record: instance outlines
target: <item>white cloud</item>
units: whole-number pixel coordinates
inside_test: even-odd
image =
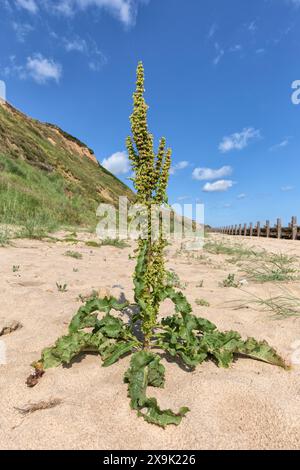
[[[242,193],[238,195],[237,198],[238,199],[240,199],[241,200],[246,198],[247,197],[245,193]]]
[[[242,45],[238,44],[235,45],[230,47],[229,51],[232,52],[238,52],[242,51],[243,48]]]
[[[32,31],[33,31],[33,27],[29,24],[25,23],[24,24],[15,22],[12,22],[12,27],[16,34],[17,40],[20,42],[24,42],[26,38],[27,35]]]
[[[58,0],[54,1],[46,0],[46,3],[50,11],[70,16],[75,15],[78,11],[93,7],[106,10],[114,16],[118,18],[121,22],[127,26],[134,24],[136,18],[138,6],[141,3],[147,4],[149,0]]]
[[[203,191],[206,192],[224,192],[233,187],[234,182],[230,180],[220,180],[213,183],[206,183],[203,188]]]
[[[223,178],[232,174],[233,169],[229,166],[223,166],[223,167],[219,169],[203,168],[195,168],[192,175],[194,180],[195,179],[200,181],[207,180],[211,180]]]
[[[189,166],[189,162],[187,161],[181,161],[175,165],[171,167],[170,172],[171,175],[173,175],[178,171],[182,170],[188,167]]]
[[[108,60],[104,53],[99,49],[96,42],[91,40],[86,40],[78,36],[71,38],[62,38],[63,45],[66,51],[70,53],[74,52],[84,54],[88,59],[88,66],[92,71],[97,72],[106,64]],[[54,32],[54,36],[57,40],[59,38]]]
[[[127,27],[135,24],[138,8],[142,4],[148,4],[150,0],[14,0],[14,3],[17,7],[22,8],[33,14],[37,13],[39,9],[44,9],[48,12],[54,14],[59,14],[69,16],[71,17],[77,13],[90,8],[96,8],[105,10],[123,23]]]
[[[215,47],[217,55],[216,56],[214,60],[213,59],[213,63],[216,67],[217,66],[223,57],[225,53],[224,49],[217,43],[215,43]]]
[[[286,192],[291,191],[295,188],[293,186],[287,185],[289,186],[285,186],[281,187],[281,191]]]
[[[245,148],[249,145],[250,141],[255,140],[261,138],[261,134],[259,130],[249,127],[250,128],[245,128],[239,133],[235,133],[229,136],[225,136],[222,141],[219,145],[219,150],[224,153],[234,150],[241,150]]]
[[[50,80],[54,80],[58,83],[61,77],[62,69],[61,65],[55,62],[51,59],[48,59],[42,56],[42,54],[36,54],[31,57],[31,56],[27,58],[27,62],[25,67],[26,69],[26,73],[35,80],[38,84],[43,84]]]
[[[38,7],[35,0],[15,0],[16,5],[25,9],[26,10],[31,13],[37,13],[38,9]]]
[[[58,83],[61,77],[62,73],[62,66],[51,59],[48,59],[42,56],[42,54],[37,53],[32,56],[27,57],[25,64],[19,65],[16,61],[16,56],[10,56],[10,61],[9,65],[4,68],[4,76],[16,76],[23,80],[30,78],[37,82],[39,84],[44,84],[52,80],[56,81]]]
[[[109,157],[103,160],[102,165],[102,166],[115,175],[127,174],[130,170],[130,163],[126,152],[122,151],[124,152],[117,152],[112,155]]]
[[[208,34],[208,39],[212,39],[215,35],[216,32],[218,28],[218,25],[215,23],[213,23],[210,28]]]
[[[255,33],[257,30],[258,29],[256,21],[252,21],[248,26],[248,30],[252,33]]]
[[[85,40],[79,37],[75,37],[77,38],[69,39],[64,38],[64,46],[67,52],[71,52],[75,51],[76,52],[80,52],[84,53],[87,52],[88,46],[87,48],[87,44]]]
[[[281,150],[279,149],[284,148],[289,145],[290,140],[291,139],[287,138],[285,139],[278,144],[275,145],[269,148],[271,149],[268,150],[272,151]]]
[[[289,2],[290,3],[297,7],[299,7],[300,5],[300,0],[288,0]]]

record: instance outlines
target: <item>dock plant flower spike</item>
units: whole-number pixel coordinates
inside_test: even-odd
[[[171,160],[171,150],[167,148],[165,137],[160,140],[157,154],[154,149],[154,139],[148,129],[147,118],[148,107],[144,98],[144,72],[143,63],[138,63],[136,89],[133,96],[134,104],[131,119],[132,137],[127,138],[127,147],[134,174],[133,181],[137,196],[137,201],[146,208],[145,229],[147,234],[139,239],[137,263],[134,275],[135,297],[135,312],[129,325],[111,313],[120,312],[129,307],[128,303],[120,304],[118,300],[112,297],[102,299],[96,298],[87,301],[78,311],[71,321],[67,334],[57,340],[54,346],[44,349],[40,360],[33,364],[35,371],[27,380],[28,386],[34,386],[42,376],[46,369],[69,363],[81,353],[95,352],[99,354],[105,367],[110,366],[126,355],[132,354],[130,365],[123,378],[127,384],[131,407],[148,422],[163,427],[173,424],[178,425],[189,410],[186,406],[174,412],[170,409],[162,410],[156,400],[148,395],[148,387],[164,387],[165,379],[165,368],[161,361],[159,350],[183,362],[188,368],[192,369],[207,360],[212,359],[221,367],[228,368],[237,355],[243,355],[275,365],[286,368],[284,360],[264,341],[259,342],[252,338],[245,340],[235,331],[220,332],[214,324],[207,320],[193,315],[191,306],[183,294],[170,284],[170,275],[164,266],[164,249],[166,245],[161,228],[155,240],[152,240],[151,205],[162,206],[167,202],[167,189]],[[160,304],[167,299],[171,300],[174,305],[175,313],[158,322]],[[142,335],[136,336],[137,325],[141,325]]]

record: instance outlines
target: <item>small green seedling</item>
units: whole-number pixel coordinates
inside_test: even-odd
[[[57,282],[56,283],[57,289],[58,291],[63,293],[67,292],[67,284],[65,283],[66,284],[61,284]]]
[[[204,284],[204,280],[202,280],[195,286],[198,288],[203,288]]]
[[[20,266],[18,265],[13,265],[12,270],[14,273],[18,272],[20,270]]]
[[[239,287],[239,283],[235,281],[235,275],[233,274],[229,274],[227,278],[223,280],[222,285],[222,287],[230,288],[229,287],[237,288]]]

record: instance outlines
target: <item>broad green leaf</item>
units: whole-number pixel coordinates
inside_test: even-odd
[[[110,338],[118,338],[121,334],[123,330],[124,325],[122,321],[119,319],[107,314],[99,321],[98,326],[98,327],[102,334]]]
[[[239,348],[238,353],[275,365],[282,367],[289,370],[289,365],[282,359],[274,349],[270,347],[266,341],[259,342],[252,338],[248,338]]]
[[[180,408],[179,413],[174,413],[171,409],[161,410],[159,407],[155,398],[151,398],[147,400],[147,403],[144,408],[148,409],[146,412],[138,411],[138,415],[144,418],[148,422],[159,426],[163,428],[169,425],[179,425],[181,422],[183,417],[190,411],[188,407],[184,407]]]
[[[165,379],[165,368],[160,362],[160,357],[156,356],[150,363],[148,367],[148,385],[151,386],[159,388],[163,388],[164,387]]]
[[[45,369],[53,367],[63,363],[68,363],[77,355],[84,350],[89,347],[89,340],[92,335],[88,333],[78,332],[67,336],[64,336],[58,339],[54,347],[45,349],[42,354],[42,361]]]
[[[130,367],[125,375],[125,381],[128,382],[128,392],[131,399],[131,407],[137,410],[139,416],[143,416],[146,421],[163,427],[171,424],[178,425],[189,410],[186,408],[181,408],[178,413],[174,413],[171,409],[163,410],[160,409],[155,398],[148,398],[146,395],[146,391],[148,384],[162,386],[162,383],[164,371],[159,365],[159,356],[149,352],[141,351],[134,354],[131,360]]]
[[[73,318],[70,324],[69,328],[69,332],[72,333],[88,327],[94,327],[98,328],[99,324],[97,319],[97,315],[91,315],[95,312],[103,312],[109,314],[112,309],[120,311],[125,308],[128,304],[127,302],[122,304],[119,303],[118,300],[113,297],[105,297],[104,299],[94,298],[86,302],[84,306],[80,307],[78,311]]]
[[[122,357],[131,352],[136,345],[136,342],[132,341],[133,342],[121,342],[113,344],[110,348],[106,350],[105,354],[103,357],[104,361],[103,363],[103,367],[107,367],[113,364],[119,360]]]

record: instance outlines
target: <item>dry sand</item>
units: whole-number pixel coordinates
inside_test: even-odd
[[[117,296],[123,293],[132,301],[132,274],[135,264],[128,256],[132,249],[120,249],[112,247],[90,248],[83,243],[76,245],[25,240],[15,240],[12,247],[0,248],[0,323],[19,321],[24,327],[0,338],[7,347],[7,365],[0,365],[0,448],[5,449],[259,449],[300,449],[300,366],[295,365],[290,372],[251,359],[240,359],[228,370],[219,369],[209,361],[188,374],[175,363],[167,363],[166,386],[164,390],[150,389],[151,395],[157,397],[161,406],[177,409],[181,406],[189,406],[191,410],[180,426],[163,430],[145,422],[130,410],[126,384],[121,380],[129,362],[128,357],[109,368],[102,368],[99,357],[92,355],[82,357],[70,367],[49,370],[38,385],[30,390],[24,384],[30,370],[30,363],[40,357],[40,351],[66,332],[69,321],[80,305],[78,294],[88,295],[93,289],[108,291]],[[300,318],[274,319],[269,313],[250,308],[235,310],[229,301],[249,298],[239,289],[219,287],[219,283],[230,273],[238,272],[238,267],[227,262],[228,256],[218,255],[207,255],[210,260],[189,260],[186,255],[176,254],[174,249],[169,249],[168,265],[177,272],[182,282],[187,283],[185,291],[197,315],[206,317],[216,323],[222,330],[235,329],[242,334],[268,340],[287,360],[291,360],[292,345],[300,339]],[[228,243],[237,242],[279,252],[300,255],[300,242],[223,237]],[[59,400],[57,406],[23,416],[15,409],[50,399]],[[271,284],[258,285],[251,283],[242,289],[265,297],[278,291],[278,286]],[[80,260],[64,256],[67,249],[80,252],[84,257]],[[196,298],[204,298],[210,302],[210,307],[196,307]],[[287,287],[300,296],[299,283],[293,282]],[[67,284],[67,293],[58,292],[56,282]],[[170,304],[166,303],[162,309],[162,314],[173,313]],[[12,265],[20,265],[19,272],[13,272]],[[203,279],[203,288],[197,287]]]

